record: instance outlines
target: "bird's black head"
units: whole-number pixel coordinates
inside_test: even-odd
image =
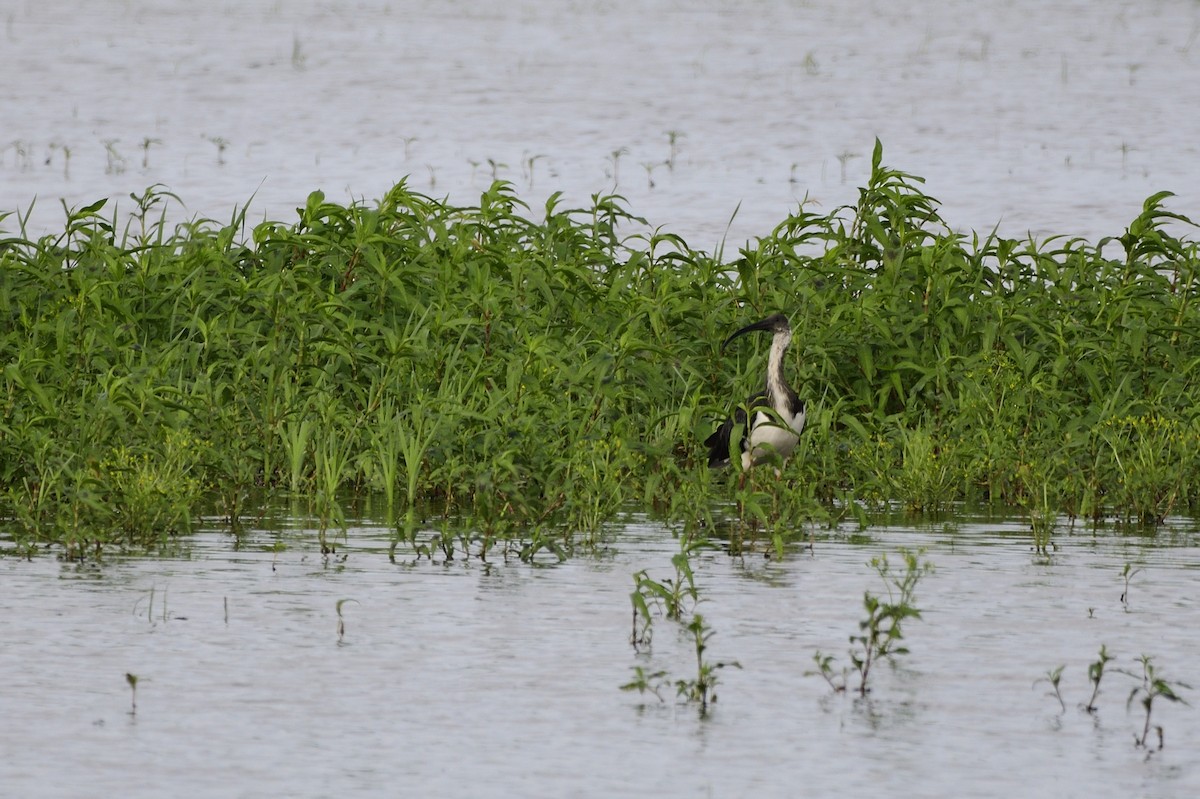
[[[728,337],[722,346],[722,350],[737,338],[747,333],[755,331],[769,331],[773,333],[790,333],[790,326],[787,316],[778,312],[758,322],[751,324],[740,329]]]

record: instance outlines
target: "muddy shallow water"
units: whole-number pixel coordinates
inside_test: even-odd
[[[1164,678],[1200,686],[1196,586],[1200,533],[1184,521],[1154,539],[1059,534],[1056,554],[1037,557],[1020,521],[957,520],[942,525],[819,536],[812,551],[792,549],[782,561],[710,551],[695,558],[703,613],[715,632],[708,658],[741,664],[720,671],[719,700],[705,719],[691,706],[620,691],[636,664],[681,678],[693,677],[694,654],[675,623],[658,618],[649,655],[636,655],[629,644],[632,573],[641,569],[664,580],[677,545],[665,528],[635,518],[614,526],[607,548],[560,564],[389,561],[382,529],[354,526],[334,562],[312,555],[313,532],[251,532],[239,551],[222,531],[198,533],[179,557],[115,559],[100,566],[0,558],[0,613],[4,618],[0,703],[0,783],[11,796],[161,796],[183,785],[194,796],[630,796],[865,796],[895,790],[910,796],[1185,797],[1200,793],[1200,710],[1180,705],[1154,706],[1167,746],[1149,757],[1132,744],[1142,716],[1124,705],[1134,680],[1113,668],[1139,669],[1134,657],[1151,654]],[[924,619],[908,626],[910,654],[878,668],[868,700],[835,694],[810,671],[815,649],[845,657],[847,635],[857,632],[863,591],[883,592],[869,558],[921,545],[936,568],[917,589]],[[1088,697],[1087,669],[1103,643],[1116,657],[1102,686],[1095,718],[1078,708]],[[1066,712],[1035,681],[1062,663]],[[1121,570],[1126,562],[1141,566],[1124,605]],[[131,715],[127,671],[139,676],[136,717]],[[341,599],[346,634],[339,645],[336,607]]]
[[[60,197],[77,207],[107,195],[132,208],[128,195],[157,182],[182,197],[190,214],[226,220],[253,196],[249,220],[289,218],[314,188],[337,200],[374,199],[407,174],[416,190],[473,203],[494,176],[510,180],[535,210],[549,193],[562,190],[572,204],[614,189],[628,198],[632,211],[704,248],[766,234],[807,196],[826,210],[854,200],[868,173],[874,137],[883,139],[886,163],[924,177],[953,228],[1006,234],[1118,236],[1151,193],[1172,189],[1171,210],[1200,217],[1200,4],[1190,0],[898,4],[876,0],[602,0],[426,3],[415,0],[195,2],[184,0],[99,0],[64,11],[61,4],[14,0],[0,16],[0,68],[7,77],[0,98],[0,211],[25,210],[36,196],[32,232],[62,229]]]

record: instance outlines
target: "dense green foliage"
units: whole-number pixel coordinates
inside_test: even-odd
[[[163,210],[171,194],[148,189],[127,225],[103,215],[104,203],[69,212],[63,232],[29,241],[21,225],[0,235],[0,519],[18,544],[55,543],[80,556],[108,544],[157,543],[215,507],[235,524],[262,490],[308,500],[323,529],[338,530],[347,496],[380,491],[399,542],[485,553],[498,542],[528,555],[585,541],[622,507],[644,507],[683,523],[732,524],[736,542],[762,531],[777,544],[800,535],[805,521],[838,518],[887,501],[926,511],[961,498],[1026,506],[1037,528],[1061,514],[1154,521],[1200,500],[1198,245],[1167,232],[1187,225],[1155,194],[1121,237],[1093,244],[1078,240],[1024,241],[952,234],[914,177],[882,166],[877,146],[871,179],[856,204],[821,216],[803,208],[733,257],[694,250],[674,234],[646,230],[617,196],[597,196],[589,208],[564,210],[555,196],[535,215],[500,181],[472,207],[454,207],[398,185],[376,204],[334,204],[315,192],[293,223],[265,222],[247,230],[242,213],[225,226],[205,219],[172,227]],[[722,355],[718,345],[732,329],[776,311],[787,312],[796,331],[788,377],[810,404],[809,427],[780,479],[764,469],[744,486],[708,471],[700,443],[734,398],[749,396],[761,379],[766,347],[748,342]],[[448,520],[437,535],[420,530],[438,518]]]

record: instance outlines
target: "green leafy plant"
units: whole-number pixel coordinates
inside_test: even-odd
[[[1059,702],[1061,711],[1065,713],[1065,703],[1062,696],[1060,683],[1063,671],[1065,670],[1065,665],[1061,665],[1048,671],[1045,676],[1034,683],[1035,686],[1041,682],[1045,682],[1051,687],[1051,691],[1048,695],[1052,696]]]
[[[690,702],[699,702],[701,715],[707,714],[709,703],[717,700],[716,688],[718,681],[717,671],[728,666],[740,668],[740,664],[735,661],[723,662],[713,662],[705,658],[708,643],[714,632],[699,613],[695,613],[686,628],[692,638],[696,661],[696,676],[691,679],[680,679],[676,681],[677,694]]]
[[[921,553],[902,550],[901,555],[905,564],[905,571],[899,575],[894,573],[885,554],[872,559],[870,564],[883,580],[888,593],[886,600],[868,592],[864,592],[864,606],[867,616],[859,622],[860,635],[850,635],[849,657],[851,665],[858,675],[858,694],[865,696],[869,689],[868,683],[872,668],[879,660],[905,654],[909,651],[903,645],[903,624],[907,619],[920,619],[920,610],[915,607],[915,590],[919,580],[933,569],[930,563],[921,560]],[[818,671],[809,673],[821,675],[837,693],[847,690],[847,669],[843,667],[840,676],[835,668],[834,657],[818,651],[813,655]]]
[[[691,555],[697,545],[681,540],[681,551],[672,556],[672,565],[674,569],[674,577],[659,582],[649,578],[646,569],[634,574],[635,590],[631,595],[635,613],[635,629],[636,627],[636,615],[640,615],[645,626],[650,625],[650,601],[660,604],[667,618],[681,621],[690,608],[694,608],[700,598],[690,560]]]
[[[677,696],[690,703],[699,703],[701,716],[707,715],[709,703],[717,700],[718,671],[729,666],[741,668],[736,661],[712,661],[705,656],[714,631],[694,609],[701,599],[690,560],[691,555],[705,543],[681,536],[680,551],[671,558],[675,576],[662,582],[651,580],[645,570],[634,574],[635,589],[631,594],[633,624],[630,641],[636,650],[649,648],[653,618],[651,608],[653,604],[661,607],[667,618],[678,621],[690,638],[695,655],[696,671],[694,678],[679,678],[674,681]],[[661,689],[670,682],[666,670],[648,672],[641,666],[634,666],[635,679],[621,686],[622,690],[636,690],[640,693],[650,692],[662,700]],[[690,599],[691,605],[685,608],[685,598]],[[684,620],[690,611],[690,619]]]
[[[1135,744],[1138,748],[1148,749],[1148,737],[1151,730],[1151,716],[1154,703],[1159,699],[1187,704],[1179,695],[1179,688],[1191,688],[1188,684],[1181,682],[1171,682],[1162,677],[1157,671],[1153,663],[1153,658],[1143,654],[1137,659],[1143,669],[1140,675],[1130,672],[1124,672],[1139,680],[1140,684],[1131,691],[1127,701],[1127,709],[1136,699],[1145,711],[1143,730],[1140,735],[1134,734]],[[1157,733],[1159,751],[1164,747],[1164,729],[1159,725],[1154,728]]]
[[[1107,663],[1113,660],[1103,644],[1099,651],[1098,659],[1090,664],[1088,668],[1088,679],[1092,686],[1092,692],[1085,708],[1088,713],[1095,714],[1097,710],[1097,700],[1101,683]]]
[[[1126,563],[1122,569],[1121,576],[1124,582],[1124,588],[1119,599],[1125,607],[1128,609],[1130,584],[1132,578],[1142,571],[1140,567],[1136,568],[1130,563]]]
[[[136,697],[136,691],[139,678],[137,675],[127,672],[125,675],[126,681],[131,690],[131,706],[130,715],[136,715],[137,708]]]
[[[630,691],[636,690],[639,694],[652,693],[660,702],[665,700],[662,691],[668,683],[666,670],[648,672],[641,666],[633,666],[635,674],[634,679],[627,683],[620,686],[621,690]]]

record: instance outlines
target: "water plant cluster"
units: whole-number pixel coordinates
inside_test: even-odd
[[[1109,669],[1133,679],[1136,683],[1127,696],[1126,709],[1130,709],[1136,701],[1144,713],[1141,731],[1133,733],[1134,745],[1149,752],[1163,749],[1165,745],[1165,732],[1162,724],[1152,726],[1152,713],[1156,700],[1188,704],[1181,696],[1182,689],[1191,689],[1190,685],[1184,682],[1167,680],[1158,669],[1152,656],[1143,654],[1135,659],[1141,668],[1137,671],[1118,668]],[[1090,696],[1086,703],[1081,703],[1079,708],[1094,716],[1099,710],[1098,699],[1107,664],[1115,659],[1105,645],[1101,645],[1097,660],[1088,665],[1087,674],[1092,687]],[[1062,712],[1066,712],[1066,703],[1061,692],[1061,679],[1066,665],[1061,665],[1048,671],[1046,675],[1034,684],[1046,682],[1052,690],[1048,694],[1056,699]],[[1157,747],[1152,749],[1150,735],[1152,731],[1157,735]]]
[[[634,574],[635,589],[630,595],[633,615],[630,642],[640,656],[648,656],[654,627],[655,611],[660,615],[677,623],[690,642],[694,655],[695,678],[676,678],[673,683],[677,697],[686,702],[698,704],[701,716],[707,713],[710,702],[717,702],[718,671],[726,667],[741,668],[736,661],[712,661],[706,655],[710,640],[715,632],[696,607],[703,599],[696,580],[691,558],[696,552],[710,545],[705,538],[679,536],[680,551],[671,557],[674,576],[655,581],[645,569]],[[653,694],[661,701],[665,701],[662,691],[672,682],[666,669],[649,671],[641,664],[633,667],[634,679],[620,687],[624,690]]]
[[[75,558],[110,546],[151,546],[217,512],[237,527],[265,492],[305,501],[321,524],[321,547],[329,550],[354,496],[380,496],[398,543],[487,557],[497,544],[526,557],[566,554],[624,507],[639,506],[686,525],[729,528],[738,545],[796,540],[807,522],[834,520],[892,502],[920,512],[962,499],[1023,506],[1045,531],[1060,514],[1153,523],[1200,500],[1198,251],[1182,215],[1166,210],[1167,193],[1154,194],[1121,235],[1095,243],[1075,239],[1023,240],[952,232],[918,178],[885,166],[877,143],[870,179],[854,205],[819,214],[806,205],[736,252],[696,250],[671,232],[648,228],[618,196],[596,196],[584,207],[565,207],[557,194],[535,213],[501,180],[466,208],[425,196],[401,182],[377,202],[332,203],[315,191],[294,220],[248,224],[242,208],[227,221],[168,222],[169,191],[149,188],[126,220],[103,201],[67,211],[62,231],[31,239],[20,213],[0,216],[0,512],[9,537],[25,548],[48,544]],[[735,399],[750,395],[762,378],[766,347],[721,355],[719,344],[735,327],[779,311],[789,314],[796,334],[786,371],[810,407],[808,428],[782,475],[755,474],[742,488],[707,468],[701,443]]]
[[[899,553],[906,567],[902,575],[894,572],[886,555],[876,556],[869,564],[881,578],[887,590],[886,598],[865,591],[863,604],[867,614],[859,623],[860,635],[850,635],[849,661],[858,677],[857,692],[864,697],[870,689],[868,683],[872,666],[885,659],[908,653],[907,647],[902,646],[904,622],[909,619],[921,619],[921,610],[915,606],[915,591],[919,580],[933,569],[932,564],[922,559],[923,553],[903,550]],[[818,669],[810,674],[819,674],[837,694],[845,692],[850,684],[850,667],[843,667],[840,674],[835,667],[835,657],[817,650],[812,657]]]

